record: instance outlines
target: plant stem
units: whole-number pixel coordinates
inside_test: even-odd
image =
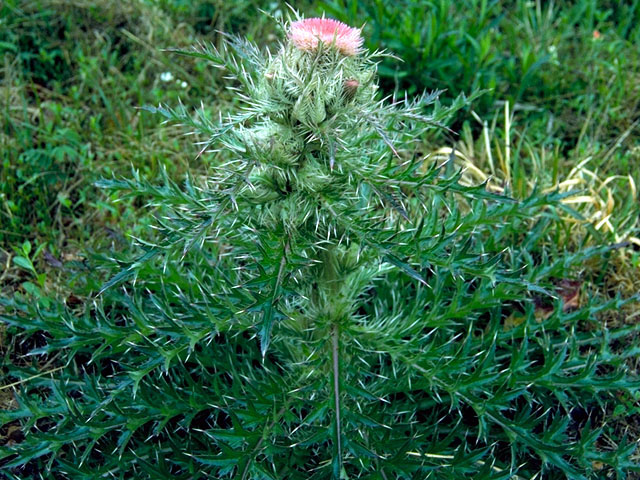
[[[335,421],[336,443],[336,455],[338,459],[338,464],[341,470],[342,464],[341,428],[340,392],[339,377],[339,328],[338,324],[334,324],[331,331],[332,347],[333,379],[333,384],[335,408]]]
[[[337,247],[331,247],[319,254],[322,264],[319,279],[319,309],[326,317],[328,321],[331,344],[331,367],[333,379],[333,390],[335,414],[333,478],[339,479],[342,471],[342,440],[340,394],[340,326],[344,310],[341,298],[341,292],[344,280],[339,267],[339,253]]]

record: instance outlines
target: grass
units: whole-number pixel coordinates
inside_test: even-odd
[[[321,9],[349,23],[364,26],[368,47],[386,49],[399,58],[388,58],[379,68],[387,90],[407,90],[411,94],[426,89],[444,89],[448,99],[477,89],[488,91],[474,106],[484,119],[491,116],[496,103],[509,102],[512,109],[528,127],[528,137],[536,141],[559,144],[564,155],[577,146],[612,145],[625,134],[622,144],[630,146],[637,144],[637,130],[632,127],[638,116],[639,102],[637,81],[640,65],[635,50],[639,36],[640,5],[637,1],[618,6],[616,2],[576,1],[562,3],[517,0],[508,2],[480,0],[414,2],[406,0],[396,2],[344,0],[321,1]]]
[[[46,0],[38,2],[5,2],[0,11],[0,49],[2,73],[0,87],[2,169],[0,173],[0,247],[3,263],[11,258],[26,240],[45,247],[34,261],[40,270],[52,267],[44,258],[45,251],[59,261],[92,245],[133,233],[141,218],[139,209],[125,202],[116,206],[92,185],[99,178],[127,174],[133,168],[146,175],[155,176],[162,166],[174,177],[202,168],[203,160],[196,159],[197,149],[191,138],[185,137],[174,127],[162,126],[160,118],[138,109],[145,105],[156,105],[160,102],[194,105],[202,100],[214,112],[228,101],[221,73],[162,51],[167,48],[185,48],[199,41],[218,42],[221,37],[216,30],[248,33],[250,37],[263,35],[264,22],[250,25],[250,18],[256,17],[257,7],[251,4],[247,16],[238,16],[243,7],[209,2],[197,4],[169,2],[159,5],[143,2],[126,3]],[[4,286],[15,276],[6,271]],[[209,9],[216,11],[210,19]]]
[[[156,149],[157,121],[134,109],[142,102],[158,100],[161,95],[176,98],[180,90],[177,84],[164,85],[159,80],[160,71],[170,68],[166,59],[163,66],[149,41],[156,42],[152,35],[145,42],[140,38],[150,33],[168,40],[165,32],[148,24],[137,27],[129,18],[137,17],[134,11],[116,11],[111,6],[100,9],[83,4],[65,6],[51,2],[32,6],[32,12],[6,3],[4,8],[3,125],[3,144],[2,231],[0,243],[5,250],[29,237],[34,242],[48,244],[59,256],[69,240],[76,239],[83,243],[96,233],[96,210],[101,199],[90,186],[93,180],[113,171],[121,172],[131,164],[151,172],[157,162],[180,148],[177,142],[166,138],[161,148]],[[86,32],[92,32],[90,39],[80,43],[79,38],[87,37]],[[162,25],[161,18],[148,18],[153,23]],[[11,45],[19,54],[12,54]],[[189,41],[188,37],[174,40]]]
[[[535,189],[575,193],[563,202],[582,217],[563,216],[541,256],[606,244],[614,246],[605,260],[586,264],[577,275],[580,297],[627,298],[640,291],[640,81],[640,1],[619,3],[582,0],[564,3],[516,0],[505,2],[478,0],[411,2],[332,0],[308,4],[308,11],[323,12],[357,26],[362,23],[369,48],[385,48],[406,61],[387,58],[379,70],[387,92],[415,94],[424,89],[445,89],[444,103],[463,93],[487,90],[454,124],[457,136],[434,135],[421,141],[421,153],[440,163],[449,159],[464,170],[464,180],[470,184],[486,181],[489,189],[525,198]],[[116,251],[126,249],[149,225],[150,212],[140,202],[109,197],[92,186],[98,178],[129,174],[131,167],[152,178],[165,168],[171,178],[181,179],[186,172],[205,173],[211,158],[200,157],[192,138],[137,107],[162,103],[195,105],[202,101],[210,114],[227,108],[232,102],[222,73],[161,50],[170,47],[185,47],[200,41],[220,42],[219,30],[245,35],[264,44],[275,43],[278,34],[258,11],[258,2],[183,2],[179,0],[116,2],[42,0],[38,2],[9,0],[0,5],[0,145],[2,166],[0,178],[0,294],[46,298],[46,292],[61,296],[72,306],[74,285],[88,250]],[[622,399],[605,423],[613,443],[625,434],[640,439],[640,413],[635,399]],[[640,305],[631,302],[621,311],[601,318],[614,326],[640,321]],[[20,354],[9,333],[0,330],[0,354],[16,359]],[[0,390],[0,408],[10,408],[13,400]],[[286,8],[276,3],[267,7],[274,14]],[[637,372],[635,354],[628,361]]]

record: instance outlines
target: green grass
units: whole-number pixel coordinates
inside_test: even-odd
[[[309,12],[323,13],[363,28],[368,48],[385,49],[404,61],[388,56],[378,69],[385,93],[414,95],[424,90],[444,89],[443,102],[483,89],[484,94],[452,122],[456,134],[436,133],[422,138],[417,153],[466,168],[461,181],[471,184],[488,181],[488,189],[524,199],[536,190],[576,191],[565,207],[575,210],[556,216],[547,211],[499,241],[516,252],[527,242],[529,225],[546,225],[529,261],[554,261],[566,253],[577,256],[588,247],[614,245],[604,256],[554,270],[554,282],[562,282],[563,274],[580,284],[580,302],[630,297],[640,291],[640,147],[640,1],[614,2],[579,0],[568,2],[464,0],[444,1],[323,0],[307,4]],[[55,296],[72,308],[90,299],[99,287],[98,279],[87,280],[87,269],[97,268],[112,257],[124,262],[136,236],[149,240],[153,210],[141,199],[122,199],[93,186],[100,177],[131,176],[132,167],[148,178],[157,178],[163,170],[179,184],[187,173],[203,175],[216,163],[216,155],[200,155],[194,138],[138,107],[157,104],[199,106],[201,101],[210,116],[234,107],[223,72],[161,49],[187,47],[199,41],[222,42],[218,31],[243,34],[263,45],[274,45],[280,34],[258,8],[283,12],[286,6],[262,2],[185,1],[177,0],[117,2],[43,0],[35,2],[9,0],[0,5],[0,260],[0,297],[25,299],[37,306],[50,307]],[[640,439],[638,401],[625,395],[598,420],[613,445],[627,438]],[[629,302],[618,311],[602,311],[598,320],[615,328],[640,321],[639,303]],[[14,330],[0,330],[0,353],[11,362],[25,362]],[[636,352],[634,338],[615,348]],[[637,373],[637,354],[627,357],[628,366]],[[0,396],[0,408],[12,402]],[[523,265],[524,259],[511,259],[514,265]],[[533,325],[534,311],[526,313]],[[7,431],[0,430],[0,445]]]
[[[159,137],[157,120],[141,113],[134,107],[166,97],[188,96],[188,90],[174,83],[162,84],[158,77],[163,70],[177,70],[167,59],[159,60],[158,47],[141,39],[153,32],[160,42],[189,42],[193,37],[170,37],[156,27],[138,26],[131,20],[143,13],[105,7],[101,9],[80,4],[75,6],[43,2],[24,11],[5,3],[2,41],[5,49],[3,71],[3,143],[2,202],[0,245],[5,249],[26,239],[49,244],[60,253],[70,240],[86,241],[100,229],[100,222],[95,219],[98,204],[104,199],[91,186],[94,180],[112,171],[123,172],[131,165],[151,171],[159,160],[173,167],[177,159],[167,162],[168,155],[180,151],[178,140]],[[183,80],[194,82],[192,73]],[[155,16],[159,24],[162,16]],[[183,165],[186,160],[177,158]]]
[[[496,104],[509,101],[521,121],[527,125],[529,138],[559,145],[565,155],[577,147],[610,147],[626,132],[622,145],[630,148],[638,142],[637,118],[640,111],[640,99],[637,79],[640,72],[640,60],[635,52],[640,36],[640,3],[636,1],[623,3],[586,0],[559,3],[521,0],[505,2],[487,0],[435,1],[413,2],[409,0],[387,1],[327,0],[320,3],[319,10],[354,25],[363,25],[368,47],[387,50],[398,57],[385,60],[379,69],[387,90],[414,93],[427,89],[443,89],[448,99],[478,89],[487,91],[474,107],[483,118],[490,117]],[[626,171],[633,165],[628,157]]]
[[[260,20],[254,4],[230,5],[224,2],[105,2],[44,0],[36,2],[9,1],[0,6],[0,106],[2,122],[0,133],[1,161],[0,184],[0,254],[5,261],[27,240],[38,246],[42,245],[58,259],[81,252],[89,245],[104,244],[105,232],[129,235],[144,216],[136,206],[123,203],[117,205],[92,186],[99,178],[127,174],[133,168],[153,177],[164,167],[173,176],[202,169],[206,159],[197,158],[197,146],[174,127],[162,125],[161,119],[139,108],[160,103],[196,105],[202,100],[212,114],[229,102],[222,73],[163,51],[170,48],[184,48],[200,41],[220,42],[221,36],[217,31],[243,32],[251,37],[267,36],[264,27],[267,19]],[[36,262],[43,269],[50,267],[40,255]]]

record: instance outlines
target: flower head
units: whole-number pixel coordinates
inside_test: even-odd
[[[363,42],[361,35],[361,29],[353,28],[337,20],[320,18],[311,18],[298,21],[292,23],[289,30],[288,37],[298,49],[306,51],[314,51],[318,49],[319,43],[334,45],[338,51],[347,56],[353,56],[358,53]]]

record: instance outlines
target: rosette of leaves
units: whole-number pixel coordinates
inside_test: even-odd
[[[553,280],[575,274],[584,260],[604,256],[612,246],[548,255],[543,249],[554,230],[562,195],[538,193],[520,202],[460,183],[461,173],[419,156],[419,138],[467,101],[461,97],[449,110],[439,107],[436,95],[424,95],[414,102],[389,102],[376,97],[375,53],[343,54],[332,40],[306,51],[287,40],[275,55],[231,37],[225,51],[202,45],[184,54],[211,62],[233,77],[243,109],[214,123],[203,111],[190,114],[186,109],[150,108],[208,138],[204,150],[219,152],[207,178],[188,178],[180,186],[166,176],[158,185],[138,176],[101,182],[101,186],[144,199],[157,211],[157,233],[138,243],[141,254],[133,259],[114,254],[101,259],[103,268],[111,262],[116,273],[99,289],[99,270],[83,274],[87,291],[100,291],[74,310],[55,300],[33,302],[19,296],[3,300],[2,321],[16,332],[31,360],[5,366],[6,382],[23,380],[16,389],[18,409],[0,412],[0,424],[18,426],[25,436],[20,442],[0,447],[3,475],[21,479],[26,472],[46,478],[236,478],[240,479],[401,478],[461,479],[590,478],[609,468],[620,476],[639,467],[630,459],[635,445],[621,438],[614,446],[603,442],[603,416],[621,396],[634,399],[639,384],[624,367],[627,354],[614,346],[637,328],[609,330],[598,321],[598,312],[618,307],[621,300],[591,301],[571,312],[553,292]],[[542,322],[535,310],[541,297],[556,307]],[[62,368],[47,376],[39,369],[54,362]],[[420,114],[432,103],[432,116]]]

